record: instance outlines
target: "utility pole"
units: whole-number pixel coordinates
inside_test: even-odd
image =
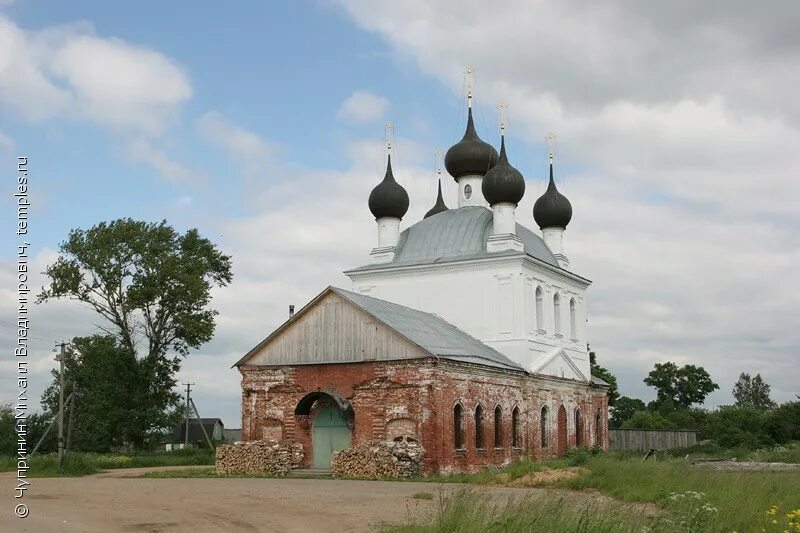
[[[58,421],[58,462],[59,470],[63,468],[64,452],[64,400],[65,378],[65,356],[67,343],[62,342],[55,347],[60,347],[60,351],[55,358],[60,362],[59,383],[59,398]]]
[[[184,446],[188,448],[189,438],[189,432],[190,410],[190,398],[191,386],[196,383],[184,383],[186,386],[186,392],[185,415],[185,433]]]
[[[71,441],[71,437],[73,436],[73,428],[74,412],[76,408],[76,403],[78,388],[77,383],[73,382],[73,390],[68,399],[65,405],[69,410],[67,430],[66,443],[64,451],[65,456],[69,453]]]

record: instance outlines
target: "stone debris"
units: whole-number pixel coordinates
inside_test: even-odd
[[[391,441],[379,440],[358,444],[348,449],[342,450],[334,453],[331,463],[331,471],[336,476],[366,478],[403,478],[421,474],[424,450],[420,444],[412,439],[403,438],[399,440]]]
[[[216,450],[215,472],[219,474],[243,473],[266,474],[280,476],[286,476],[292,468],[296,468],[303,462],[303,445],[267,440],[240,442],[219,445]]]

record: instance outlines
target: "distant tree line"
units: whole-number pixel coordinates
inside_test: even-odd
[[[667,429],[697,429],[701,439],[710,439],[720,446],[728,448],[737,447],[755,448],[800,440],[800,401],[791,401],[778,405],[770,399],[770,387],[759,374],[741,373],[732,391],[736,403],[712,409],[706,409],[695,406],[702,403],[710,392],[719,388],[704,368],[692,365],[678,366],[671,362],[657,364],[644,380],[645,384],[655,388],[657,395],[655,400],[645,404],[642,400],[620,395],[611,406],[610,428]]]

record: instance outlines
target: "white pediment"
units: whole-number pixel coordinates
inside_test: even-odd
[[[537,374],[544,374],[569,379],[588,381],[588,377],[582,372],[576,364],[569,356],[563,347],[558,347],[549,352],[544,354],[535,361],[528,370],[532,373]]]

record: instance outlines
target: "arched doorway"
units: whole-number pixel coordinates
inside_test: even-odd
[[[351,444],[354,415],[350,402],[333,392],[316,391],[308,394],[299,401],[295,409],[295,415],[311,417],[311,455],[313,468],[326,469],[330,468],[330,462],[334,452],[348,448]]]
[[[346,422],[343,412],[336,406],[326,406],[318,408],[313,420],[312,433],[312,464],[314,468],[325,469],[330,468],[332,453],[350,447],[351,431]]]
[[[558,429],[557,433],[558,455],[562,456],[566,454],[567,446],[567,415],[565,407],[561,405],[558,412],[558,422],[557,420]]]

